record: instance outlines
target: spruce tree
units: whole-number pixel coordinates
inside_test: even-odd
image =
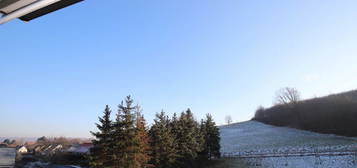
[[[174,114],[170,121],[168,117],[163,111],[155,116],[154,123],[148,132],[146,129],[146,122],[142,114],[141,109],[138,105],[134,106],[132,98],[128,95],[123,103],[119,104],[115,122],[112,122],[110,118],[111,110],[107,104],[103,116],[99,118],[99,123],[97,124],[98,132],[91,132],[95,138],[93,141],[94,146],[91,150],[90,165],[94,168],[142,168],[154,166],[158,168],[192,168],[202,164],[198,164],[198,161],[201,162],[205,160],[220,157],[219,130],[213,120],[211,115],[207,114],[205,120],[202,120],[200,124],[195,120],[190,109],[182,112],[179,118]],[[148,164],[149,160],[153,165]]]
[[[146,128],[146,122],[143,115],[142,116],[142,111],[140,107],[141,106],[137,106],[136,110],[136,139],[140,140],[139,141],[138,147],[138,151],[136,151],[137,155],[136,156],[136,160],[140,163],[141,167],[145,167],[149,166],[148,163],[150,159],[149,153],[150,151],[149,139],[148,132]]]
[[[122,111],[119,107],[117,113],[115,122],[113,125],[113,133],[112,135],[113,139],[111,143],[111,145],[113,148],[113,168],[125,168],[124,165],[122,158],[124,157],[124,150],[123,152],[124,145],[123,141],[124,137],[125,137],[124,132],[122,117]],[[123,104],[123,103],[124,102],[120,103]]]
[[[205,150],[206,138],[205,140],[206,131],[204,121],[202,118],[199,126],[200,140],[201,150],[198,154],[199,156],[198,160],[200,161],[198,162],[202,162],[206,163],[208,156],[207,157],[207,152]]]
[[[157,114],[156,113],[156,118],[154,119],[154,123],[151,128],[149,133],[150,137],[150,142],[151,146],[152,156],[151,162],[158,168],[173,168],[175,165],[176,159],[177,157],[175,148],[174,143],[174,137],[171,133],[170,127],[170,123],[168,118],[163,111],[161,113]]]
[[[174,132],[178,132],[180,128],[179,127],[179,118],[178,120],[177,115],[178,114],[174,113],[171,119],[170,124],[171,131],[173,135],[177,134]]]
[[[202,146],[200,143],[199,124],[195,120],[192,113],[190,109],[187,109],[186,112],[181,113],[181,115],[178,124],[178,131],[176,134],[178,149],[180,167],[194,167],[195,161],[197,158],[200,151],[202,151]]]
[[[220,139],[219,128],[218,128],[213,120],[212,116],[209,114],[207,114],[206,117],[205,121],[202,122],[201,127],[202,132],[204,139],[204,148],[203,152],[205,157],[208,159],[216,158],[220,158]]]
[[[126,96],[125,103],[123,102],[119,103],[116,122],[114,123],[113,138],[112,145],[114,149],[113,157],[114,163],[113,168],[140,168],[148,166],[149,154],[149,142],[145,124],[145,120],[138,105],[133,106],[133,101],[130,96]]]
[[[111,153],[110,141],[111,142],[112,123],[111,118],[110,120],[111,111],[108,105],[106,105],[104,112],[103,117],[99,117],[99,123],[96,123],[96,127],[98,128],[98,132],[91,132],[91,133],[95,138],[96,139],[92,141],[94,146],[91,150],[91,154],[90,161],[91,166],[97,168],[102,168],[111,167],[111,160],[112,162]]]
[[[125,103],[123,101],[118,107],[118,111],[117,118],[114,129],[114,135],[115,139],[113,145],[115,149],[114,155],[115,157],[115,161],[114,168],[141,168],[142,166],[136,158],[139,153],[139,145],[140,145],[139,141],[138,136],[136,136],[137,132],[135,120],[135,116],[134,111],[137,107],[133,105],[133,101],[130,96],[126,96]]]

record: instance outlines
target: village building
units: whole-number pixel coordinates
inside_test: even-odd
[[[18,146],[17,153],[22,153],[20,154],[27,153],[28,153],[28,149],[24,146],[20,146],[19,148]]]
[[[91,151],[90,150],[93,146],[93,144],[91,143],[84,143],[80,144],[76,144],[71,146],[67,151],[73,153],[83,154],[87,154]]]
[[[63,145],[59,144],[55,145],[57,144],[52,144],[45,146],[41,146],[41,147],[34,149],[36,150],[42,155],[52,155],[63,150]]]

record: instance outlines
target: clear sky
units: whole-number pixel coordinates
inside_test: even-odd
[[[357,88],[357,1],[333,0],[204,0],[200,1],[184,0],[128,0],[124,1],[112,0],[86,0],[86,1],[27,23],[16,20],[0,26],[0,136],[33,137],[44,135],[51,136],[89,137],[89,130],[95,130],[94,124],[107,103],[115,112],[118,103],[127,95],[132,95],[135,100],[141,104],[148,122],[152,122],[155,113],[164,110],[170,114],[182,111],[189,107],[198,119],[211,112],[217,123],[223,123],[225,115],[231,115],[234,121],[250,120],[259,104],[267,107],[272,104],[275,91],[286,86],[298,88],[304,99]]]

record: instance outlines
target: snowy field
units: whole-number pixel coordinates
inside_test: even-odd
[[[11,166],[15,164],[15,160],[16,152],[15,148],[0,148],[0,167],[7,166]]]
[[[265,167],[269,168],[282,167],[297,168],[303,167],[326,168],[330,167],[347,168],[357,167],[357,139],[353,138],[331,135],[321,134],[284,127],[277,127],[253,121],[244,122],[220,127],[221,139],[221,150],[223,157],[232,158],[243,159],[249,167]]]
[[[71,165],[52,165],[48,163],[38,162],[31,162],[33,163],[29,163],[22,168],[80,168],[82,167]]]

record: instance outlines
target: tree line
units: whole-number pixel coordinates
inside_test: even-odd
[[[357,90],[327,96],[323,97],[304,100],[299,100],[299,93],[295,90],[291,88],[285,88],[283,92],[279,92],[275,106],[268,108],[259,107],[253,119],[265,123],[278,126],[286,126],[306,130],[322,133],[334,134],[346,136],[352,136],[357,137],[357,121],[356,123],[357,115]]]
[[[150,167],[163,168],[187,168],[204,167],[209,160],[220,157],[219,130],[210,114],[207,114],[205,119],[199,122],[194,119],[193,114],[189,108],[179,115],[175,114],[170,118],[166,115],[164,111],[157,113],[153,123],[150,128],[146,126],[146,121],[142,113],[142,108],[138,105],[134,105],[133,99],[128,95],[126,99],[119,104],[115,120],[111,121],[111,110],[108,105],[105,108],[103,116],[99,118],[99,123],[95,123],[99,131],[91,132],[95,138],[93,141],[94,146],[90,152],[90,166],[96,168],[146,168]]]

